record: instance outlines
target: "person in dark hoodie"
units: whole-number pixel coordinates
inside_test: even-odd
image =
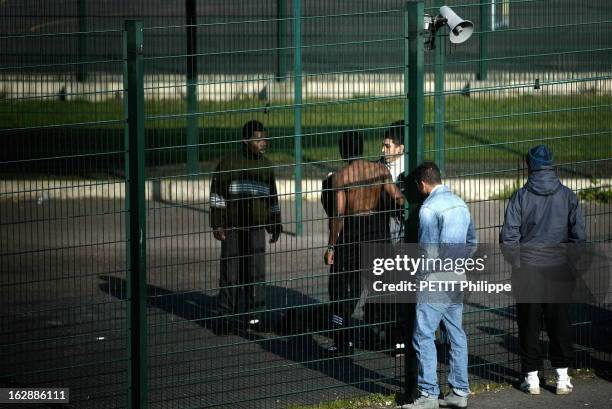
[[[547,288],[561,282],[565,289],[573,283],[563,245],[586,242],[585,224],[577,195],[561,183],[553,168],[553,154],[546,145],[538,145],[529,150],[526,158],[529,172],[527,183],[511,196],[506,209],[504,222],[499,235],[503,253],[513,266],[513,283],[539,283],[528,304],[517,302],[516,308],[519,333],[521,364],[525,378],[520,387],[522,391],[531,394],[540,394],[538,371],[542,366],[543,356],[540,343],[540,334],[544,320],[550,341],[550,360],[557,373],[556,394],[569,394],[573,387],[567,372],[569,364],[575,359],[567,308],[567,304],[541,297],[544,293],[552,294]],[[512,289],[519,296],[519,288]],[[522,286],[528,289],[532,284]]]

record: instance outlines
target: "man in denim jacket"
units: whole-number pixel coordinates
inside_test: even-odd
[[[470,393],[469,389],[467,367],[468,362],[467,339],[462,327],[462,319],[463,303],[450,299],[446,302],[418,302],[416,306],[416,318],[413,342],[418,362],[418,389],[421,396],[412,403],[401,407],[425,409],[442,407],[467,408],[467,397]],[[477,241],[473,224],[468,207],[463,200],[451,192],[449,188],[441,184],[441,176],[439,168],[432,162],[424,162],[415,170],[414,174],[419,191],[427,197],[419,211],[419,244],[423,247],[440,247],[440,245],[475,245]],[[451,346],[450,359],[450,370],[448,381],[453,390],[443,399],[437,400],[440,393],[437,377],[437,356],[435,342],[435,332],[442,320],[444,322]],[[433,255],[428,253],[429,258]]]

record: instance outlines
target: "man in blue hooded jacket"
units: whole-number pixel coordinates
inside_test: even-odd
[[[526,157],[529,170],[528,180],[525,185],[512,195],[506,208],[505,219],[500,234],[500,242],[511,247],[520,247],[520,256],[513,263],[513,274],[534,275],[553,277],[550,283],[569,269],[562,258],[543,253],[542,249],[553,249],[561,243],[578,243],[586,241],[585,225],[578,198],[573,191],[561,183],[553,168],[553,154],[546,145],[539,145],[530,149]],[[542,366],[543,356],[540,343],[540,334],[544,320],[550,341],[550,360],[557,373],[556,394],[568,394],[573,390],[567,370],[574,357],[574,352],[567,309],[567,304],[542,300],[538,303],[517,303],[517,316],[522,370],[526,375],[520,389],[529,394],[540,394],[538,371]]]

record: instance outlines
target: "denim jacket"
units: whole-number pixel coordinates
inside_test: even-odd
[[[429,195],[420,208],[419,217],[419,244],[427,259],[439,259],[443,260],[465,258],[471,257],[476,249],[477,240],[473,222],[468,208],[463,200],[451,192],[448,187],[440,185]],[[434,281],[462,281],[466,279],[464,272],[442,271],[427,267],[417,273],[417,278],[421,280]],[[419,294],[418,302],[435,303],[462,303],[463,296],[462,292],[447,291]]]
[[[424,244],[476,244],[477,240],[473,222],[470,215],[469,209],[463,200],[451,192],[448,187],[442,185],[434,190],[427,198],[424,202],[419,213],[419,243]]]

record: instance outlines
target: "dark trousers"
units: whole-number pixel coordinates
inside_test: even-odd
[[[236,314],[249,312],[251,317],[265,309],[265,229],[227,229],[226,238],[222,243],[219,306],[223,314]]]
[[[353,342],[358,336],[352,326],[350,320],[360,295],[360,279],[358,271],[340,272],[334,272],[332,267],[329,279],[328,288],[331,304],[331,326],[332,332],[331,336],[335,343],[341,348],[346,347],[349,342]]]
[[[412,402],[419,397],[417,386],[418,363],[414,346],[412,341],[413,337],[416,315],[416,303],[402,304],[398,314],[398,321],[402,337],[402,343],[404,343],[404,394],[403,398],[404,402]]]
[[[574,359],[574,351],[567,308],[567,304],[557,304],[533,303],[531,304],[516,304],[517,312],[522,370],[525,373],[542,369],[543,354],[540,339],[540,335],[544,322],[549,338],[549,357],[553,368],[568,368]]]
[[[328,290],[331,303],[331,321],[332,337],[335,343],[341,348],[361,337],[350,321],[361,294],[361,273],[360,246],[369,244],[386,242],[387,221],[383,214],[371,214],[369,215],[356,215],[345,217],[344,225],[334,257],[334,264],[330,269],[330,273]]]

